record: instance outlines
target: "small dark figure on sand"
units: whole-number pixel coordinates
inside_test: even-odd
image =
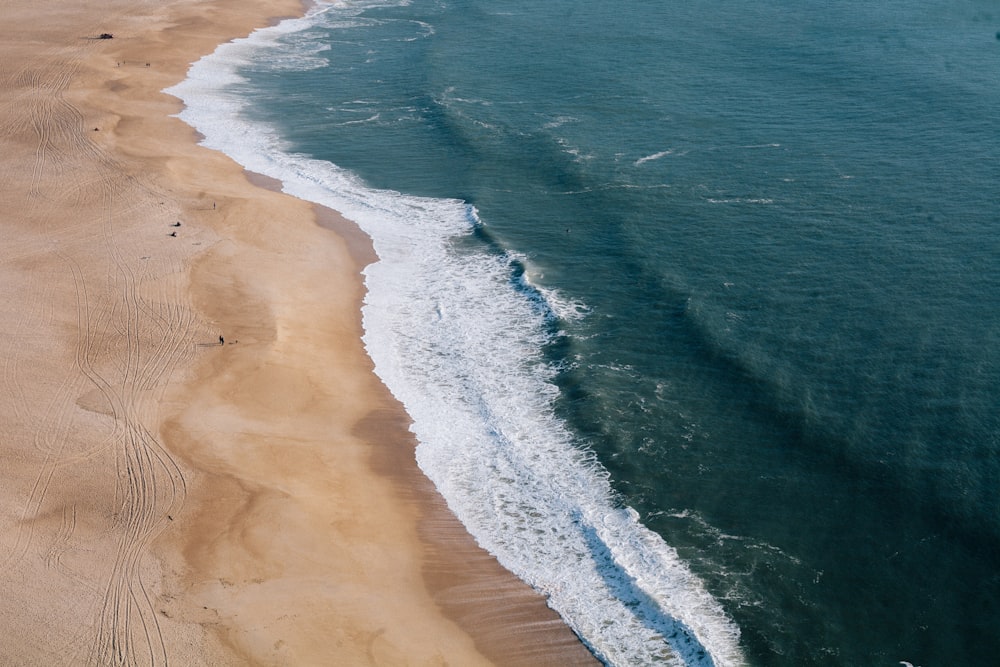
[[[219,337],[219,343],[220,345],[224,345],[224,338],[221,334]]]
[[[174,231],[170,233],[169,236],[174,237],[178,236],[176,231]]]

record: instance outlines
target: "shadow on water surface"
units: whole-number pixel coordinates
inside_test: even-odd
[[[659,604],[637,584],[636,580],[617,563],[611,550],[593,527],[579,517],[577,520],[591,555],[604,582],[617,598],[623,602],[637,620],[647,628],[662,636],[672,651],[690,667],[716,667],[715,662],[687,624],[662,611]]]

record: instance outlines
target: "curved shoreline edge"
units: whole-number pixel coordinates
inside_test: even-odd
[[[157,7],[86,0],[47,13],[43,22],[34,4],[16,0],[4,7],[11,39],[2,46],[0,81],[9,93],[0,121],[4,125],[0,196],[4,236],[0,280],[9,293],[0,313],[5,351],[3,377],[11,399],[0,414],[5,465],[0,530],[0,628],[19,641],[0,646],[0,663],[180,664],[582,664],[594,660],[543,599],[476,546],[414,463],[407,417],[374,375],[360,340],[361,266],[372,257],[359,231],[333,213],[257,186],[227,157],[197,146],[195,132],[174,117],[180,103],[159,91],[182,79],[189,63],[224,42],[267,24],[271,15],[300,15],[299,2],[180,1]]]

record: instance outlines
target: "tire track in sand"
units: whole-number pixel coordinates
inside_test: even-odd
[[[119,238],[120,221],[135,211],[134,198],[152,199],[135,181],[110,179],[104,184],[105,212],[102,228],[104,247],[110,260],[108,282],[115,296],[114,329],[123,348],[117,355],[123,365],[114,384],[95,372],[91,379],[113,395],[126,431],[116,446],[117,503],[120,508],[116,557],[102,607],[100,627],[93,657],[95,663],[112,665],[167,664],[167,656],[159,623],[150,595],[141,575],[141,560],[151,540],[165,528],[168,515],[178,514],[186,495],[186,481],[177,463],[144,425],[143,412],[149,405],[150,390],[160,386],[186,356],[195,318],[184,308],[156,308],[142,296],[141,282],[128,257],[123,252]]]
[[[116,482],[108,500],[115,510],[102,543],[111,546],[108,571],[96,585],[97,616],[92,630],[77,641],[90,643],[89,650],[70,647],[69,652],[95,665],[168,665],[168,657],[149,587],[143,579],[143,566],[150,543],[168,526],[168,516],[180,514],[187,492],[183,471],[147,425],[156,423],[156,406],[172,373],[192,354],[191,340],[200,323],[180,295],[179,288],[167,289],[171,279],[137,273],[135,253],[138,215],[149,216],[156,198],[140,179],[128,176],[125,167],[91,140],[81,112],[63,96],[80,70],[81,48],[59,50],[40,65],[12,74],[18,87],[16,119],[0,128],[0,133],[27,137],[34,146],[24,199],[24,214],[44,220],[43,231],[63,247],[57,252],[72,279],[77,309],[74,364],[50,395],[46,408],[39,413],[35,449],[42,454],[35,480],[21,510],[12,552],[0,565],[0,573],[25,558],[43,536],[52,540],[40,557],[48,567],[76,579],[64,560],[78,532],[83,506],[62,504],[61,522],[49,535],[42,535],[35,519],[44,513],[56,475],[71,476],[86,468],[82,463],[110,460]],[[78,398],[94,390],[106,404],[112,427],[98,438],[82,444],[72,438],[79,413]],[[98,219],[66,221],[43,216],[48,201],[63,207],[85,200],[100,202]],[[73,253],[92,251],[99,247],[104,273],[96,276],[92,256],[85,267]],[[81,228],[96,223],[100,237],[93,242]],[[155,301],[144,295],[150,290],[162,299]]]

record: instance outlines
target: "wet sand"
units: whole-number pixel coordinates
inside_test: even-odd
[[[181,79],[191,61],[279,16],[301,13],[297,2],[73,2],[42,9],[24,0],[4,3],[5,38],[0,47],[0,339],[4,400],[0,419],[0,664],[295,664],[585,664],[594,660],[541,598],[475,546],[415,464],[407,417],[374,375],[360,341],[361,268],[375,257],[365,236],[338,215],[276,192],[222,155],[197,147],[195,132],[174,117],[181,103],[160,91]]]

